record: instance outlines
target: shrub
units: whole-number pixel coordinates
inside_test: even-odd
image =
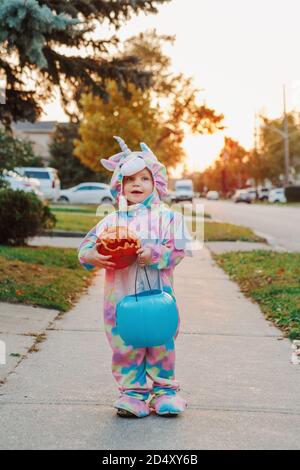
[[[49,207],[43,204],[35,194],[25,192],[20,190],[4,189],[0,189],[0,219],[1,223],[0,240],[0,244],[17,245],[24,245],[28,238],[38,235],[44,229],[49,229],[55,226],[56,220],[55,216],[51,213]]]

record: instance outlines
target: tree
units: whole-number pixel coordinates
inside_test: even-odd
[[[154,79],[153,84],[150,90],[151,96],[153,100],[158,100],[158,98],[167,98],[176,88],[183,75],[170,72],[171,60],[163,51],[163,45],[168,44],[173,45],[176,37],[157,33],[156,29],[152,29],[138,34],[127,39],[124,43],[124,52],[119,54],[120,59],[124,55],[129,55],[138,56],[142,65],[144,70],[153,74]]]
[[[97,97],[93,97],[91,94],[83,96],[81,103],[84,117],[80,125],[79,131],[80,139],[74,139],[75,146],[74,155],[78,157],[80,161],[91,169],[99,172],[102,177],[107,177],[107,172],[99,162],[100,157],[104,158],[120,151],[119,146],[113,138],[114,135],[120,135],[131,149],[139,148],[139,142],[146,140],[149,146],[156,142],[161,131],[160,124],[161,119],[158,109],[151,106],[149,93],[135,89],[133,85],[129,87],[133,97],[129,103],[122,94],[118,92],[114,83],[111,81],[108,87],[111,97],[110,102],[106,104]],[[157,156],[167,163],[161,152]]]
[[[210,189],[221,191],[224,196],[233,193],[236,189],[245,187],[250,174],[248,165],[249,159],[249,154],[238,142],[228,137],[224,137],[224,145],[216,161],[209,168],[205,170],[202,180],[202,184]]]
[[[185,78],[182,74],[176,75],[172,74],[169,69],[171,62],[169,57],[162,52],[162,42],[173,42],[175,38],[171,36],[157,34],[155,29],[127,39],[124,44],[124,52],[119,54],[119,58],[128,55],[135,55],[140,57],[140,62],[143,70],[153,74],[153,85],[149,90],[142,92],[132,87],[132,103],[122,98],[117,89],[111,84],[111,94],[113,98],[109,104],[99,102],[90,98],[82,100],[82,109],[84,118],[80,128],[81,141],[77,140],[75,153],[82,162],[94,170],[105,171],[99,168],[97,161],[97,155],[107,156],[118,150],[117,144],[112,141],[112,135],[121,135],[132,149],[136,148],[140,141],[146,140],[148,144],[161,161],[165,163],[168,168],[174,167],[183,161],[186,155],[182,145],[186,132],[198,133],[212,133],[222,128],[223,115],[217,115],[214,110],[196,103],[198,89],[192,86],[192,78]]]
[[[231,192],[238,188],[239,189],[245,187],[247,180],[249,177],[247,162],[248,162],[248,154],[246,150],[236,141],[228,137],[225,137],[224,142],[224,146],[220,153],[221,171],[222,190],[225,196],[229,190]]]
[[[78,129],[79,125],[75,123],[64,123],[56,126],[56,128],[49,147],[51,157],[49,165],[55,167],[58,171],[62,186],[63,187],[70,187],[85,181],[99,181],[99,175],[81,163],[79,159],[74,157],[73,153],[74,149],[74,139],[78,137]]]
[[[0,129],[0,187],[3,186],[3,169],[12,170],[18,166],[42,166],[42,157],[35,155],[31,142],[15,137],[10,134],[5,133],[4,130]]]
[[[264,185],[266,179],[269,179],[270,175],[269,167],[269,163],[262,153],[255,148],[249,152],[248,170],[250,177],[254,179],[256,186]]]
[[[153,73],[154,80],[154,84],[150,91],[153,102],[162,105],[164,121],[162,122],[163,130],[156,144],[157,149],[163,145],[163,151],[170,154],[174,153],[174,147],[178,149],[178,161],[182,160],[184,152],[181,146],[185,136],[187,133],[198,134],[210,134],[224,129],[223,122],[224,117],[223,114],[216,114],[215,110],[208,107],[203,103],[198,105],[197,100],[200,90],[193,85],[193,79],[190,77],[185,77],[182,73],[176,74],[170,72],[171,61],[169,57],[163,52],[162,47],[164,43],[168,43],[173,44],[176,36],[158,35],[155,29],[154,29],[130,38],[126,41],[124,46],[126,54],[138,55],[145,70]]]
[[[125,97],[130,98],[129,84],[134,83],[136,87],[143,90],[151,85],[151,73],[142,70],[137,57],[127,56],[120,58],[113,56],[120,42],[116,34],[108,39],[96,39],[92,36],[97,27],[105,20],[117,30],[124,20],[130,19],[132,15],[143,11],[147,13],[157,13],[156,6],[171,0],[78,0],[74,1],[64,0],[2,0],[0,7],[0,74],[6,78],[6,103],[0,106],[0,120],[9,131],[12,120],[28,120],[33,122],[40,116],[43,104],[51,99],[57,86],[60,90],[63,108],[73,122],[78,120],[78,109],[76,104],[82,92],[91,91],[106,102],[109,98],[106,85],[108,79],[115,81],[119,90]]]
[[[276,130],[283,132],[284,130],[283,118],[269,119],[265,116],[260,116],[263,124],[260,129],[259,144],[259,148],[254,154],[251,162],[255,178],[261,181],[268,178],[274,185],[282,184],[282,179],[285,172],[284,153],[284,142],[283,138]],[[289,142],[290,164],[292,176],[296,174],[300,171],[300,136],[299,113],[290,113],[287,115],[288,123]]]

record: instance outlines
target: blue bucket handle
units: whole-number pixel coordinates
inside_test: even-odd
[[[136,274],[135,279],[135,295],[136,301],[138,301],[137,296],[137,280],[139,265],[137,264]],[[149,287],[149,288],[152,293],[152,290],[149,280],[147,272],[145,265],[144,268],[145,272]]]

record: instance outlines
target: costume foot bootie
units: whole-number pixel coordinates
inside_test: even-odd
[[[117,415],[121,417],[132,418],[142,418],[148,416],[151,412],[151,411],[145,401],[135,398],[125,394],[122,394],[114,404],[113,406],[118,410]]]
[[[154,410],[156,414],[161,416],[168,417],[174,417],[184,412],[187,407],[187,404],[185,400],[176,394],[172,395],[164,394],[162,395],[154,395],[151,399],[149,403],[149,407]]]

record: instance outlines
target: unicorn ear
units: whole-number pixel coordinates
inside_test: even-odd
[[[108,170],[110,171],[114,171],[117,165],[117,163],[112,161],[108,159],[101,159],[100,161],[103,166]]]
[[[151,149],[143,142],[141,142],[140,145],[142,151],[150,152],[152,153]]]
[[[124,152],[120,152],[120,153],[114,155],[110,157],[108,158],[110,159],[101,159],[100,161],[105,168],[110,171],[114,171],[117,166],[122,158],[124,158],[125,155]]]

